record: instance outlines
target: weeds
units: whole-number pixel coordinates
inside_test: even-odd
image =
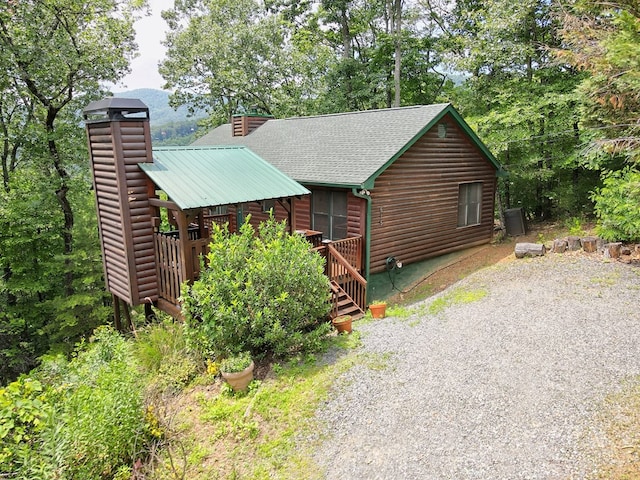
[[[619,392],[608,396],[604,404],[604,408],[600,416],[600,422],[603,427],[607,437],[613,447],[612,456],[605,466],[600,466],[597,478],[612,480],[627,480],[640,478],[640,379],[636,379],[630,382]]]
[[[432,301],[427,308],[427,313],[431,315],[436,315],[442,313],[447,308],[454,305],[471,303],[480,300],[485,297],[488,293],[486,289],[481,289],[467,290],[462,288],[458,288]]]

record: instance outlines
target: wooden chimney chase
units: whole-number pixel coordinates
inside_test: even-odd
[[[233,115],[231,123],[232,127],[232,136],[247,136],[266,122],[273,117],[269,115],[251,114],[243,114]]]
[[[147,304],[158,300],[158,285],[152,219],[149,204],[149,185],[146,176],[137,165],[142,162],[152,162],[152,155],[148,108],[138,99],[108,98],[90,104],[84,109],[96,203],[106,289],[115,296],[131,305]]]

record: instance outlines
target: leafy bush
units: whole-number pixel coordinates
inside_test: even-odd
[[[21,461],[21,457],[24,453],[24,447],[30,445],[35,438],[43,428],[52,412],[52,407],[47,402],[42,384],[38,381],[31,378],[24,377],[11,383],[5,388],[0,389],[0,473],[11,473]]]
[[[605,176],[602,188],[597,189],[591,196],[595,203],[595,213],[599,220],[596,233],[604,239],[611,241],[636,241],[640,239],[640,172],[633,169],[627,168],[621,171],[612,172]]]
[[[229,234],[226,229],[214,226],[207,267],[202,270],[200,278],[189,288],[183,287],[183,297],[188,339],[194,347],[210,357],[227,357],[247,350],[256,356],[270,351],[278,356],[286,356],[294,352],[316,350],[331,326],[323,320],[329,311],[329,284],[324,274],[323,259],[310,249],[309,243],[299,236],[287,234],[285,222],[279,223],[272,219],[259,225],[258,235],[247,220],[237,234]]]
[[[141,368],[150,378],[150,386],[160,392],[173,390],[178,391],[185,387],[197,374],[199,369],[198,360],[188,348],[184,333],[184,326],[175,322],[171,319],[167,319],[161,323],[149,325],[139,331],[137,340],[134,344],[134,351]]]
[[[76,356],[70,363],[60,357],[45,360],[36,375],[39,381],[21,380],[17,387],[3,391],[0,409],[0,432],[6,432],[3,438],[3,456],[0,462],[0,473],[11,473],[16,479],[109,479],[127,474],[124,478],[130,478],[130,468],[143,454],[151,434],[146,422],[142,390],[131,344],[110,328],[103,327],[96,330],[90,342],[79,346]],[[7,418],[7,411],[13,412],[13,418]]]
[[[252,360],[251,356],[249,352],[243,352],[237,355],[225,358],[220,364],[220,371],[228,373],[234,373],[241,372],[251,365]]]

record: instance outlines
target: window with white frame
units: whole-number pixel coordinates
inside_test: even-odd
[[[481,220],[482,186],[482,182],[475,182],[471,183],[464,183],[459,185],[458,212],[458,227],[462,227],[479,224]]]
[[[274,199],[270,199],[268,200],[264,200],[261,202],[262,212],[264,213],[268,213],[273,210],[275,211],[275,201]]]
[[[312,191],[312,229],[323,232],[323,237],[327,239],[334,240],[342,239],[347,237],[347,195],[346,191],[316,190]]]

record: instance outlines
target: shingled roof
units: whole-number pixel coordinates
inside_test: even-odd
[[[391,163],[447,113],[453,116],[491,163],[499,169],[498,162],[449,103],[385,109],[317,116],[282,119],[271,119],[245,137],[233,137],[230,123],[216,128],[193,143],[193,145],[241,145],[246,146],[278,169],[297,181],[304,184],[370,188],[375,178]]]

